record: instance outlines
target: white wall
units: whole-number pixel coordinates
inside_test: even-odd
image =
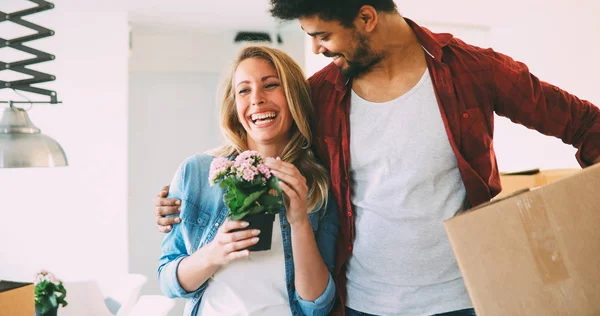
[[[152,198],[156,195],[162,186],[169,184],[178,164],[189,156],[217,146],[221,142],[218,125],[217,88],[241,46],[233,43],[234,32],[210,33],[187,32],[180,30],[157,30],[140,28],[133,25],[133,49],[130,60],[129,151],[129,227],[130,271],[147,275],[149,280],[142,294],[161,294],[157,280],[157,265],[163,234],[158,232],[153,214]],[[304,55],[303,36],[299,29],[281,33],[284,43],[281,48],[297,60],[302,60]],[[183,311],[183,300],[180,300],[170,315],[180,315]]]
[[[600,68],[600,60],[595,56],[600,56],[600,3],[587,2],[581,7],[550,6],[554,11],[531,11],[529,18],[534,21],[526,19],[510,21],[509,25],[492,29],[491,38],[495,49],[527,64],[532,72],[541,79],[556,85],[583,99],[589,100],[596,105],[600,105],[600,95],[598,75]],[[515,170],[539,167],[544,169],[580,167],[574,157],[576,149],[556,138],[544,136],[536,132],[512,123],[506,118],[497,119],[495,143],[500,167],[506,170]]]
[[[226,31],[206,33],[194,32],[180,29],[152,28],[132,25],[132,43],[133,47],[129,66],[130,72],[188,72],[216,73],[221,74],[226,71],[238,52],[247,43],[233,43],[236,32]],[[283,50],[300,63],[304,58],[304,48],[303,43],[304,35],[301,31],[299,25],[297,27],[290,25],[280,32],[283,40],[283,45],[272,45]]]
[[[33,281],[34,273],[41,268],[49,269],[64,280],[95,278],[106,282],[127,272],[128,261],[127,239],[127,15],[120,0],[107,0],[94,4],[77,0],[61,0],[55,2],[57,8],[25,18],[56,31],[56,36],[31,42],[31,46],[56,55],[55,61],[31,67],[56,75],[57,80],[43,86],[56,91],[63,105],[37,105],[29,112],[32,120],[44,133],[56,139],[66,151],[70,166],[50,169],[0,169],[0,212],[4,218],[0,232],[0,279]],[[17,99],[13,93],[3,89],[0,99]],[[2,0],[0,10],[8,4],[24,1]],[[0,37],[14,38],[11,34],[2,33]]]
[[[130,74],[129,177],[129,245],[130,271],[148,276],[149,281],[143,290],[143,294],[161,294],[157,280],[157,270],[161,242],[164,235],[157,231],[151,200],[158,192],[162,186],[169,184],[176,169],[185,158],[217,146],[219,142],[216,107],[214,103],[215,95],[215,87],[218,81],[218,75],[210,73],[166,73],[136,72]],[[181,310],[172,315],[181,315]]]

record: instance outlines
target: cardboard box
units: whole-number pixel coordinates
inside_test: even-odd
[[[505,173],[501,173],[500,177],[502,185],[502,191],[494,198],[497,199],[502,198],[525,189],[532,189],[547,184],[555,182],[563,178],[574,174],[582,170],[580,169],[552,169],[548,170],[532,169],[530,170],[526,170],[515,172]]]
[[[20,316],[31,316],[35,315],[35,308],[34,285],[31,283],[23,283],[7,281],[0,281],[0,315]]]
[[[444,225],[478,316],[561,315],[600,315],[600,165],[596,165],[547,185],[478,207],[445,221]]]

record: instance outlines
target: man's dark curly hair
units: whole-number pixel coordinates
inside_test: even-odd
[[[291,20],[304,17],[316,16],[325,21],[332,21],[336,20],[346,27],[353,27],[353,22],[357,15],[360,8],[365,5],[369,5],[375,8],[379,12],[392,12],[396,10],[396,6],[393,0],[270,0],[271,6],[270,11],[273,17],[283,20]]]

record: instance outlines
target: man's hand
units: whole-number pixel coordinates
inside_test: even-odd
[[[171,231],[174,224],[180,223],[181,219],[177,216],[164,217],[168,215],[179,214],[181,210],[180,207],[182,202],[178,199],[170,198],[166,198],[169,190],[169,186],[165,186],[153,200],[155,207],[155,211],[156,221],[158,226],[158,230],[163,233],[167,233]]]

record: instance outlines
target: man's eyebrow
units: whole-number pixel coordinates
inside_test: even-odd
[[[319,32],[307,33],[309,36],[314,37],[316,36],[325,34],[326,32],[321,31]]]
[[[309,33],[307,32],[308,35],[312,37],[325,34],[327,32],[321,31],[317,32]],[[302,28],[301,26],[302,30],[305,30]]]

